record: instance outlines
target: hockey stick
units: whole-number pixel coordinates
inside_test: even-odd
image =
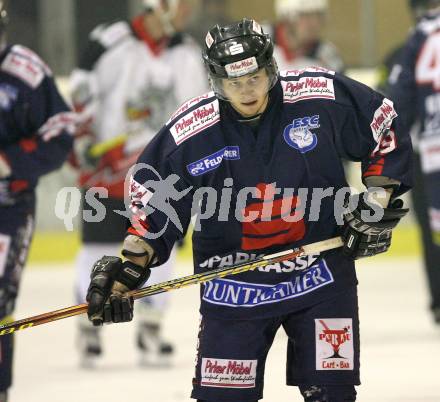
[[[263,256],[251,262],[244,263],[229,267],[224,267],[163,282],[140,289],[128,292],[135,300],[141,298],[185,287],[194,284],[198,284],[206,282],[216,278],[222,278],[226,276],[233,275],[256,269],[257,268],[291,259],[308,254],[314,254],[343,246],[342,240],[339,236],[322,241],[313,243],[296,248],[268,255]],[[87,311],[87,303],[85,303],[19,320],[6,325],[0,326],[0,336],[4,335],[11,334],[17,331],[84,313]]]

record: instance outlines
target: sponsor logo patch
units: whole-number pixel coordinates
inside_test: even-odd
[[[393,121],[397,116],[397,114],[394,108],[393,102],[385,97],[381,106],[375,111],[373,119],[370,125],[372,132],[374,138],[376,142],[379,142],[380,138],[386,131],[390,129]]]
[[[206,358],[202,358],[201,369],[201,381],[200,385],[206,387],[239,388],[254,388],[256,381],[257,360],[242,360],[228,359]]]
[[[351,318],[330,319],[324,318],[322,319],[315,319],[316,363],[316,370],[353,370],[354,366],[353,327]]]
[[[61,112],[51,117],[39,128],[38,133],[43,139],[45,142],[49,141],[53,138],[65,132],[72,135],[75,133],[76,128],[76,124],[77,114],[70,112]]]
[[[205,284],[202,297],[204,301],[214,304],[232,307],[253,307],[268,304],[277,303],[304,295],[329,284],[334,281],[332,274],[327,265],[324,259],[313,265],[308,269],[301,272],[293,277],[290,281],[272,285],[249,283],[225,279],[215,279]]]
[[[225,65],[225,69],[228,75],[228,77],[232,78],[239,77],[244,75],[249,74],[258,70],[258,65],[257,61],[255,57],[252,57],[245,59],[238,62],[232,63]]]
[[[213,91],[208,92],[208,93],[192,98],[184,103],[177,109],[166,123],[168,126],[171,122],[173,120],[181,114],[185,112],[191,107],[201,101],[212,97],[215,95]]]
[[[257,268],[259,272],[274,273],[287,273],[295,271],[301,271],[306,269],[313,265],[320,255],[319,253],[317,254],[312,254],[299,257],[294,259],[272,264]],[[261,258],[264,254],[237,252],[233,254],[229,254],[222,257],[217,255],[211,257],[199,264],[201,268],[213,269],[214,268],[232,266],[253,261],[258,258]]]
[[[141,184],[136,181],[132,176],[130,179],[130,189],[129,191],[131,202],[137,204],[142,204],[143,206],[147,205],[149,201],[152,197],[153,193]]]
[[[296,81],[281,81],[283,89],[285,103],[293,103],[304,100],[311,99],[328,99],[335,100],[335,94],[333,82],[333,79],[320,76],[318,77],[303,77]]]
[[[284,139],[288,145],[302,153],[308,152],[315,148],[318,142],[317,137],[310,129],[315,129],[320,127],[319,120],[319,115],[315,115],[313,116],[308,116],[300,118],[294,119],[292,123],[286,126],[283,133]]]
[[[244,50],[243,45],[235,42],[232,42],[231,46],[229,47],[229,51],[231,55],[235,55],[239,54],[244,53]]]
[[[185,115],[175,122],[173,126],[171,126],[170,131],[177,145],[179,145],[183,142],[207,128],[215,124],[220,120],[219,105],[218,99],[212,102],[204,105]]]
[[[205,42],[208,48],[212,48],[211,47],[214,42],[214,40],[211,34],[209,33],[211,32],[208,32],[205,38]]]
[[[51,73],[49,69],[36,54],[25,48],[20,46],[14,46],[4,60],[1,66],[1,70],[6,72],[22,80],[32,88],[37,88],[43,80],[45,76],[45,74],[50,75]]]
[[[227,160],[240,160],[239,146],[227,146],[221,150],[214,153],[186,166],[189,173],[193,176],[197,176],[202,175],[218,168],[224,159]]]

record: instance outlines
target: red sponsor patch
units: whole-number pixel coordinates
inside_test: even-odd
[[[316,353],[316,370],[354,370],[353,327],[351,318],[347,318],[329,319],[325,318],[323,319],[315,319]]]

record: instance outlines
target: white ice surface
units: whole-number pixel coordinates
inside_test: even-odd
[[[134,339],[134,325],[130,323],[105,327],[104,340],[105,355],[96,370],[80,370],[75,345],[75,318],[66,319],[19,332],[16,336],[15,382],[11,394],[10,402],[164,402],[189,401],[194,365],[195,348],[198,323],[198,288],[194,286],[173,292],[170,310],[165,323],[165,335],[175,343],[177,351],[172,369],[139,368]],[[440,402],[440,328],[433,325],[428,311],[424,276],[419,260],[370,260],[358,265],[361,327],[361,373],[363,385],[358,388],[358,402]],[[56,269],[30,269],[25,274],[15,318],[22,318],[67,306],[73,303],[72,291],[73,267],[61,266]],[[279,402],[302,402],[298,389],[285,386],[285,358],[286,336],[280,331],[269,355],[266,370],[264,401]],[[190,274],[190,267],[186,264],[178,275]]]

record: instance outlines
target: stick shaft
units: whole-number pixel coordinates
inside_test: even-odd
[[[194,274],[149,286],[128,293],[135,299],[137,299],[185,287],[190,285],[203,283],[214,279],[246,272],[257,268],[291,259],[307,254],[314,254],[343,246],[342,240],[339,236],[330,239],[277,253],[264,256],[249,263],[245,263],[229,267],[219,268],[198,274]],[[87,303],[77,305],[61,309],[16,321],[0,327],[0,336],[10,334],[20,330],[33,327],[84,313],[87,311]]]

